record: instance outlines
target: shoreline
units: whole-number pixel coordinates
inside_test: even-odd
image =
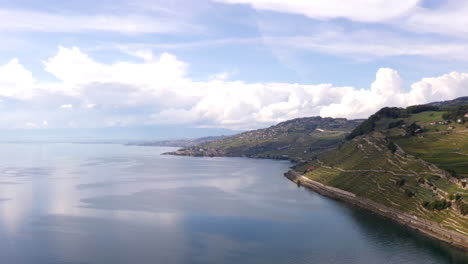
[[[380,216],[384,217],[423,234],[429,237],[446,243],[463,250],[468,250],[468,237],[454,231],[442,227],[434,222],[416,217],[393,208],[388,207],[365,198],[357,196],[354,194],[340,189],[325,185],[315,181],[311,180],[292,170],[290,170],[283,175],[287,178],[298,185],[306,187],[320,194],[339,201],[347,203],[372,212]]]
[[[373,201],[366,198],[360,197],[352,193],[311,180],[303,176],[292,169],[283,174],[286,178],[295,183],[308,188],[324,196],[369,211],[420,233],[431,239],[446,243],[447,245],[452,246],[461,250],[468,251],[468,236],[456,232],[442,227],[438,224],[434,222],[420,218],[386,206]],[[171,152],[161,154],[164,155],[185,156],[194,157],[239,157],[241,156],[210,155],[190,155]],[[244,156],[244,158],[254,158],[276,160],[288,160],[293,163],[298,162],[290,159],[275,159],[263,157],[254,157]]]

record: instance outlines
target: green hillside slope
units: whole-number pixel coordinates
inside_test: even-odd
[[[318,155],[314,161],[298,165],[295,169],[310,179],[351,192],[357,195],[403,211],[419,217],[437,222],[442,226],[463,234],[468,235],[468,189],[466,183],[468,176],[468,119],[465,115],[468,105],[446,104],[444,105],[430,105],[409,107],[405,109],[397,108],[384,108],[365,121],[348,136],[346,141],[335,149]]]
[[[229,156],[282,159],[289,159],[297,161],[302,161],[310,159],[318,153],[334,148],[343,141],[345,136],[355,128],[363,120],[349,120],[341,118],[336,119],[330,118],[311,117],[307,118],[300,118],[283,122],[271,127],[247,132],[180,150],[169,154],[181,155],[200,156]]]

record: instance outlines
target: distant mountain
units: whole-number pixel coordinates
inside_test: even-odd
[[[347,137],[347,141],[332,150],[319,154],[313,161],[297,165],[295,169],[310,179],[343,190],[415,216],[419,218],[433,221],[445,228],[467,235],[468,231],[468,108],[467,96],[455,100],[401,108],[383,108],[356,127]]]
[[[28,142],[82,142],[86,143],[95,142],[118,143],[152,141],[157,141],[188,138],[195,138],[211,136],[228,135],[238,134],[240,131],[218,128],[204,128],[190,127],[178,125],[154,125],[152,126],[109,127],[103,128],[56,128],[34,129],[0,129],[0,137],[1,141]]]
[[[216,140],[218,140],[228,137],[226,136],[209,136],[211,137],[206,137],[191,139],[176,139],[172,140],[140,141],[135,141],[127,143],[127,145],[148,146],[154,146],[175,147],[189,147]]]
[[[308,117],[289,120],[267,128],[247,132],[197,145],[192,147],[189,147],[167,154],[197,156],[228,156],[281,159],[289,159],[297,161],[304,161],[311,158],[318,153],[334,148],[343,141],[346,135],[362,122],[362,120],[349,120],[342,118],[332,118]]]

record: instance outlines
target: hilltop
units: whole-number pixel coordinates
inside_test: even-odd
[[[336,118],[308,117],[306,118],[299,118],[283,122],[267,128],[246,132],[236,135],[200,144],[192,147],[188,147],[168,154],[178,155],[199,156],[228,156],[260,158],[287,159],[298,161],[306,161],[312,158],[318,153],[332,149],[338,145],[350,132],[362,122],[362,120],[349,120],[342,118]]]
[[[468,235],[468,114],[467,96],[455,100],[401,108],[383,108],[356,127],[337,148],[319,154],[313,161],[297,165],[295,169],[311,180],[352,193],[356,195],[411,215],[437,223],[444,228],[452,230],[464,235]]]

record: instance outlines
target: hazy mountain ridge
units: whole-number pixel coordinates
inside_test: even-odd
[[[146,146],[150,146],[171,147],[188,147],[216,140],[222,139],[228,137],[226,136],[208,136],[210,137],[205,137],[190,139],[182,139],[166,140],[144,141],[135,141],[127,143],[127,145]]]

